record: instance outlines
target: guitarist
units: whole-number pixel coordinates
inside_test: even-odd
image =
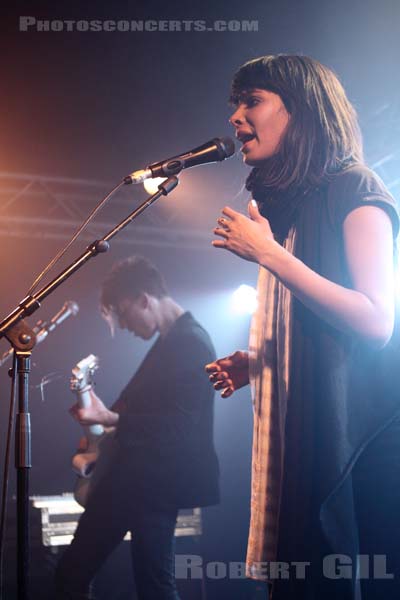
[[[111,462],[90,495],[73,540],[61,559],[57,571],[57,600],[94,599],[91,582],[99,568],[128,531],[132,531],[132,556],[137,595],[140,600],[179,600],[174,575],[174,531],[178,509],[216,504],[219,500],[218,477],[218,464],[213,441],[213,393],[210,389],[203,365],[216,359],[209,335],[196,320],[168,295],[163,278],[154,265],[144,258],[135,256],[117,263],[103,284],[101,298],[102,311],[108,319],[135,335],[147,340],[158,334],[156,340],[139,368],[112,407],[108,408],[95,393],[91,392],[91,406],[84,409],[74,406],[70,412],[81,425],[101,424],[105,427],[115,427],[115,452]]]

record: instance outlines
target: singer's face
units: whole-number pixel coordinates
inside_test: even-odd
[[[244,162],[250,166],[260,166],[262,162],[276,154],[289,122],[290,117],[279,95],[269,91],[260,89],[254,89],[242,93],[236,109],[230,119],[231,124],[235,127],[235,135],[242,143],[241,150]]]
[[[127,330],[137,336],[145,340],[149,339],[157,332],[157,325],[149,305],[148,299],[145,294],[141,294],[138,298],[124,298],[119,301],[116,307],[115,311],[119,327]]]

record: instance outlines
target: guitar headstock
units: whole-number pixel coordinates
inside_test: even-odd
[[[91,354],[79,362],[72,370],[72,375],[70,383],[70,387],[72,391],[78,392],[83,390],[83,389],[92,385],[94,381],[94,373],[98,368],[99,364],[99,360],[97,356]]]

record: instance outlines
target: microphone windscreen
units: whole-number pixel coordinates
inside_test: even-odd
[[[235,144],[231,137],[224,137],[222,138],[218,138],[218,140],[220,144],[224,154],[223,158],[227,158],[231,156],[235,153]]]

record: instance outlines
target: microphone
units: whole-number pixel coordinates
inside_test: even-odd
[[[138,184],[149,178],[162,177],[168,177],[178,174],[184,169],[203,164],[224,160],[234,154],[235,150],[235,145],[232,139],[228,137],[222,138],[214,138],[208,142],[185,153],[150,165],[145,169],[132,172],[132,173],[124,178],[125,184]]]
[[[66,319],[71,316],[76,316],[79,311],[79,307],[77,303],[73,301],[66,301],[62,308],[53,317],[49,322],[44,324],[41,328],[36,334],[36,343],[42,342],[47,336],[51,332]]]

